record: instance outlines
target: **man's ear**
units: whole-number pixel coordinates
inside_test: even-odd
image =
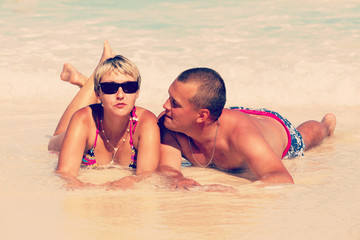
[[[206,120],[210,118],[210,111],[207,109],[202,109],[198,111],[198,116],[196,122],[198,123],[202,123],[206,121]]]

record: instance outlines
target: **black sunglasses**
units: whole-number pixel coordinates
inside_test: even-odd
[[[120,83],[110,82],[106,82],[100,83],[100,87],[103,93],[106,94],[114,94],[118,92],[119,87],[121,87],[124,93],[134,93],[139,89],[138,82],[136,81],[126,81],[128,82]]]

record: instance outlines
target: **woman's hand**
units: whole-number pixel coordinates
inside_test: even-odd
[[[77,178],[71,174],[67,172],[59,170],[57,170],[56,173],[59,174],[60,177],[66,181],[66,182],[64,185],[67,189],[71,190],[80,189],[86,187],[92,187],[96,186],[95,184],[87,183],[85,183],[81,181]]]
[[[118,180],[106,182],[107,183],[102,184],[106,189],[107,190],[123,190],[130,189],[134,187],[134,185],[138,180],[136,176],[127,176]]]

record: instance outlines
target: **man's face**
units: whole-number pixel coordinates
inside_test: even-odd
[[[192,105],[189,101],[195,94],[197,90],[197,85],[190,83],[183,83],[175,80],[169,88],[169,97],[163,106],[165,110],[165,118],[164,123],[165,127],[173,131],[185,133],[187,131],[188,131],[195,122],[197,115],[197,111],[194,110]]]

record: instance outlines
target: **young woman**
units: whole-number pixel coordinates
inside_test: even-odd
[[[130,187],[149,173],[155,171],[158,165],[160,153],[160,135],[156,115],[145,109],[134,105],[139,93],[141,79],[138,69],[131,61],[120,55],[114,56],[109,45],[105,42],[104,51],[99,64],[94,73],[88,80],[79,74],[77,78],[66,76],[61,77],[72,79],[72,83],[81,86],[79,91],[65,111],[49,143],[49,150],[60,151],[58,163],[56,172],[65,179],[70,187],[80,187],[88,184],[82,182],[76,177],[81,166],[86,167],[95,167],[116,164],[136,169],[136,175],[123,178],[119,180],[104,184],[114,188],[125,188]],[[71,69],[71,65],[64,65],[63,75],[74,73],[76,69]]]

